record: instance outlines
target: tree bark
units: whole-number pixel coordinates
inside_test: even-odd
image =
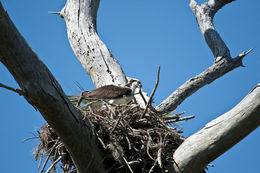
[[[7,14],[4,10],[0,1],[0,62],[4,64],[20,86],[24,94],[25,99],[35,108],[40,111],[42,115],[57,133],[68,150],[77,168],[80,173],[93,172],[105,172],[101,161],[103,157],[96,144],[96,137],[92,126],[88,119],[81,121],[80,114],[69,101],[56,80],[47,68],[32,50],[11,21]]]
[[[215,15],[218,11],[220,9],[227,4],[230,3],[235,0],[221,0],[223,1],[215,0],[210,0],[201,5],[201,6],[196,3],[195,0],[190,0],[190,6],[195,15],[202,34],[205,40],[212,52],[214,56],[215,62],[217,62],[221,60],[222,59],[230,60],[231,58],[230,52],[224,41],[222,39],[216,30],[214,26],[213,21]]]
[[[102,86],[111,84],[124,86],[127,82],[126,77],[118,62],[110,52],[104,43],[102,42],[97,33],[96,23],[97,13],[99,5],[99,0],[81,0],[77,1],[73,0],[68,0],[65,6],[62,10],[60,15],[64,18],[67,26],[67,31],[70,44],[77,58],[80,62],[91,78],[94,84],[97,88]]]
[[[254,130],[260,125],[260,84],[258,84],[239,104],[229,111],[210,122],[202,129],[191,136],[184,141],[181,145],[175,152],[173,156],[174,163],[168,165],[170,172],[175,173],[194,173],[198,172],[204,168],[208,164],[241,140]]]
[[[252,49],[245,53],[245,52],[241,53],[241,54],[234,58],[231,57],[230,52],[228,48],[218,33],[215,29],[213,23],[213,19],[217,11],[225,5],[233,1],[234,0],[224,0],[220,1],[216,0],[210,0],[200,6],[194,0],[190,0],[190,6],[196,16],[196,20],[200,28],[202,34],[205,40],[212,52],[214,56],[214,61],[215,63],[200,74],[192,78],[187,81],[176,90],[167,98],[159,104],[156,108],[157,112],[166,113],[170,112],[174,110],[187,98],[201,88],[208,84],[209,84],[225,74],[240,66],[244,67],[242,60]]]
[[[214,64],[210,67],[208,68],[200,74],[192,78],[187,81],[176,90],[166,99],[156,107],[157,112],[166,113],[170,112],[174,110],[187,98],[201,88],[206,85],[209,84],[225,74],[229,72],[238,67],[243,66],[242,61],[242,59],[251,51],[248,51],[248,52],[240,54],[239,56],[235,58],[228,61],[225,59],[223,59],[218,62]]]

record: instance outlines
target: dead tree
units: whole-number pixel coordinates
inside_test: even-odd
[[[2,84],[0,86],[13,91],[21,95],[34,107],[39,111],[48,123],[58,134],[71,155],[74,163],[80,173],[91,172],[105,172],[104,168],[100,162],[102,155],[95,143],[96,137],[92,126],[88,119],[81,120],[79,113],[71,103],[54,77],[21,35],[12,22],[0,3],[0,60],[6,67],[13,76],[19,85],[21,89],[14,89]],[[241,140],[259,126],[260,122],[260,85],[256,85],[250,92],[240,103],[228,112],[220,116],[216,119],[210,122],[202,129],[185,140],[183,144],[173,153],[174,163],[167,163],[168,172],[180,172],[184,173],[197,172],[201,170],[208,164]],[[80,62],[91,78],[96,87],[112,84],[117,85],[123,85],[128,81],[120,65],[99,37],[97,33],[96,23],[99,0],[84,0],[78,1],[68,0],[65,6],[58,14],[65,20],[67,27],[69,41],[74,52]],[[215,29],[213,23],[213,19],[218,10],[234,0],[209,0],[208,2],[198,5],[194,0],[190,0],[190,7],[194,13],[202,34],[206,41],[214,56],[214,64],[198,75],[190,79],[183,84],[161,103],[155,107],[156,111],[162,114],[170,112],[174,110],[187,98],[205,85],[210,83],[232,70],[243,65],[242,60],[251,50],[242,53],[236,57],[231,57],[229,49]],[[82,126],[83,121],[88,126]]]

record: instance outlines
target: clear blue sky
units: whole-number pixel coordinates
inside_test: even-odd
[[[202,71],[213,63],[213,57],[200,32],[193,14],[188,5],[189,1],[157,0],[133,0],[129,1],[115,0],[101,0],[98,17],[98,30],[101,37],[118,60],[122,66],[126,75],[140,79],[143,85],[144,90],[150,93],[156,80],[157,66],[161,66],[160,83],[155,96],[155,105],[164,99],[173,91],[187,80]],[[218,12],[215,18],[215,26],[230,49],[233,57],[245,50],[255,47],[254,51],[247,56],[244,61],[245,68],[239,68],[235,70],[200,90],[189,98],[178,108],[177,112],[185,111],[187,115],[195,114],[197,118],[181,124],[187,137],[202,128],[206,123],[229,110],[237,104],[254,86],[260,82],[260,51],[260,14],[259,9],[260,1],[256,0],[240,0],[228,5]],[[46,13],[50,11],[59,11],[65,5],[65,0],[46,0],[42,1],[28,0],[19,1],[15,0],[3,0],[2,2],[16,26],[31,46],[54,75],[68,95],[80,93],[75,82],[79,82],[87,91],[94,88],[89,78],[73,54],[67,39],[65,23],[59,16]],[[37,168],[38,163],[34,162],[31,150],[37,146],[37,141],[20,142],[24,139],[33,136],[45,121],[38,112],[21,97],[14,93],[0,88],[0,129],[1,133],[0,154],[1,172],[11,173],[20,172],[40,172]],[[209,173],[220,173],[230,172],[243,173],[247,172],[254,173],[260,173],[259,159],[260,151],[260,129],[258,128],[241,142],[213,162],[215,168],[209,168]],[[4,66],[0,63],[0,82],[15,87],[19,87]],[[197,1],[200,3],[205,1]]]

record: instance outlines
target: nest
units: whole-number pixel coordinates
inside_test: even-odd
[[[47,173],[54,173],[59,172],[60,169],[64,170],[62,172],[65,173],[75,173],[77,172],[70,156],[70,155],[58,136],[51,126],[47,124],[45,124],[41,127],[41,131],[37,132],[39,133],[40,142],[38,146],[34,151],[35,156],[35,160],[38,161],[39,159],[39,169],[41,165],[42,167],[40,173],[46,172]],[[51,164],[51,166],[46,170],[44,170],[49,160]],[[42,161],[44,160],[45,157],[45,160],[43,164]]]
[[[173,162],[173,153],[184,140],[184,139],[175,128],[172,128],[169,124],[177,121],[184,120],[177,115],[163,117],[159,116],[154,112],[149,109],[145,115],[144,110],[137,105],[131,104],[133,105],[107,105],[107,109],[92,110],[88,108],[78,107],[84,116],[81,118],[89,118],[95,127],[97,139],[97,144],[104,153],[105,157],[103,162],[106,168],[106,172],[145,172],[164,172],[166,163]],[[39,133],[40,139],[40,143],[35,152],[35,156],[36,160],[41,160],[45,157],[45,161],[42,165],[41,173],[43,172],[49,159],[51,166],[44,172],[57,172],[72,173],[77,172],[70,156],[60,139],[52,128],[47,124],[45,124]],[[183,118],[185,119],[189,119],[194,117]]]

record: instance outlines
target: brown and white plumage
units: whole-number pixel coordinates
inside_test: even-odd
[[[125,95],[126,96],[130,94],[131,94],[132,90],[130,88],[126,87],[121,87],[113,85],[107,85],[88,92],[86,92],[86,96],[91,98],[102,99],[112,99],[122,97]]]
[[[128,104],[134,97],[135,92],[136,88],[141,86],[140,81],[134,80],[130,80],[128,84],[125,85],[125,87],[116,86],[114,85],[107,85],[93,90],[88,92],[88,91],[83,92],[82,95],[82,99],[87,99],[85,100],[92,99],[101,99],[113,104]],[[69,98],[72,102],[78,100],[80,96],[81,95],[76,95],[74,96],[70,96]]]

